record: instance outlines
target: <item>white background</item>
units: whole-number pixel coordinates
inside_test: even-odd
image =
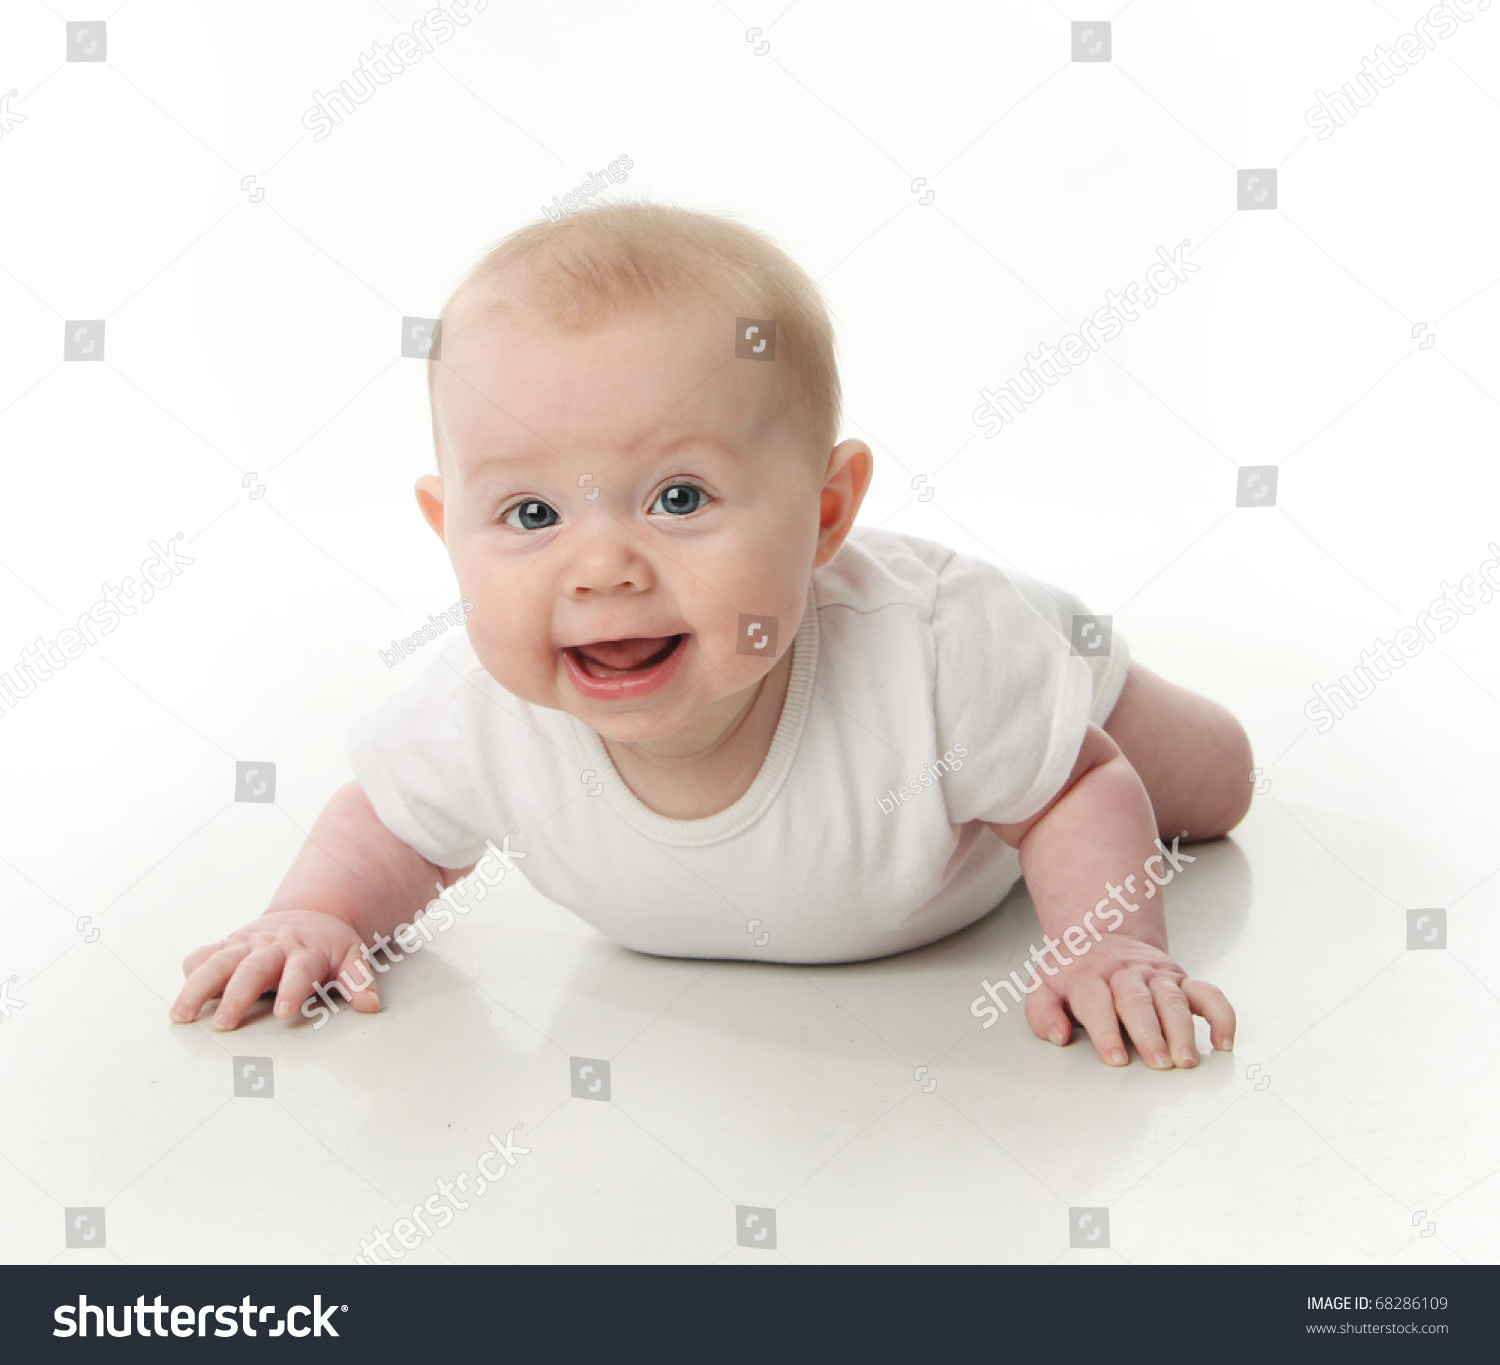
[[[194,562],[162,595],[0,718],[0,978],[22,1004],[0,1023],[0,1251],[8,1260],[343,1260],[520,1120],[533,1148],[494,1197],[414,1252],[412,1259],[1494,1260],[1500,1219],[1495,794],[1500,675],[1493,604],[1464,619],[1324,736],[1302,705],[1488,556],[1498,525],[1500,12],[1480,12],[1332,136],[1318,141],[1303,113],[1422,13],[1402,0],[1212,5],[1133,0],[1114,14],[1111,63],[1070,61],[1070,20],[1101,16],[1052,4],[495,4],[315,142],[303,112],[427,7],[399,0],[211,5],[132,0],[108,14],[107,62],[65,62],[65,23],[105,11],[13,0],[0,17],[0,91],[16,118],[0,141],[0,670],[69,623],[176,532]],[[871,442],[878,474],[861,520],[923,535],[1062,584],[1114,619],[1141,661],[1237,710],[1270,782],[1245,825],[1185,875],[1173,899],[1174,951],[1228,991],[1241,1013],[1238,1051],[1189,1073],[1107,1072],[1084,1044],[1059,1052],[1031,1038],[1016,1013],[985,1034],[967,1012],[980,978],[1015,966],[1036,930],[1025,895],[957,939],[879,965],[811,970],[656,961],[617,950],[514,878],[487,917],[391,976],[385,1014],[313,1031],[262,1019],[229,1037],[166,1022],[184,953],[257,915],[346,766],[347,724],[417,674],[420,657],[388,670],[376,653],[458,597],[442,547],[419,519],[410,484],[432,464],[423,365],[398,355],[401,316],[430,316],[485,247],[624,153],[636,164],[620,193],[733,212],[776,237],[822,285],[837,325],[849,434]],[[1184,238],[1199,271],[991,440],[972,424],[980,387],[1001,384]],[[275,1100],[232,1099],[229,1057],[276,1056]],[[612,1060],[610,1104],[568,1099],[569,1055]],[[735,1250],[735,1204],[778,1209],[778,1249]],[[1276,508],[1235,510],[1236,466],[1280,465]],[[1110,1250],[1067,1251],[1070,1206],[1110,1207]],[[1405,909],[1446,908],[1447,951],[1406,953]],[[63,1208],[106,1207],[106,1247],[63,1251]],[[65,320],[107,320],[104,363],[63,362]],[[275,805],[233,802],[235,760],[276,763]],[[1237,169],[1278,168],[1277,210],[1236,211]]]

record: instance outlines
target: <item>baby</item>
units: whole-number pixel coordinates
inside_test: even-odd
[[[1249,807],[1250,746],[1230,713],[1130,661],[1119,637],[1090,656],[1071,627],[1085,608],[1066,594],[916,537],[855,525],[874,467],[865,442],[837,439],[841,402],[831,326],[813,281],[762,235],[721,216],[626,202],[520,229],[483,258],[444,307],[428,371],[438,473],[416,481],[418,505],[447,550],[470,616],[421,677],[354,730],[350,750],[355,779],[334,794],[262,917],[188,956],[172,1019],[188,1023],[216,996],[215,1029],[233,1029],[266,991],[283,1019],[336,989],[358,1012],[378,1011],[379,946],[421,947],[425,911],[448,916],[453,884],[494,853],[613,940],[647,954],[792,963],[848,962],[901,952],[951,934],[986,915],[1024,873],[1045,936],[1015,997],[1037,1036],[1064,1046],[1079,1023],[1106,1064],[1127,1065],[1126,1034],[1153,1069],[1197,1064],[1193,1014],[1206,1018],[1215,1048],[1231,1049],[1236,1016],[1218,988],[1188,976],[1168,952],[1162,898],[1141,870],[1184,841],[1222,836]]]

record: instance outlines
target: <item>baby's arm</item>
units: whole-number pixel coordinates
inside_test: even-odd
[[[170,1013],[174,1022],[192,1022],[208,999],[222,997],[212,1027],[226,1030],[236,1028],[252,1003],[268,990],[278,989],[274,1012],[279,1018],[291,1015],[319,983],[329,981],[359,959],[361,943],[377,943],[432,898],[436,883],[450,885],[466,873],[431,864],[384,827],[359,784],[351,781],[332,796],[262,917],[217,943],[198,948],[183,961],[186,982]],[[381,1009],[373,980],[366,989],[354,993],[350,1003],[360,1013]],[[376,973],[353,971],[352,981]]]
[[[1102,1059],[1114,1066],[1129,1061],[1120,1030],[1122,1022],[1148,1065],[1160,1069],[1197,1064],[1192,1015],[1206,1017],[1216,1049],[1231,1050],[1236,1017],[1223,993],[1208,983],[1190,978],[1168,954],[1162,895],[1144,868],[1157,854],[1155,817],[1145,786],[1112,737],[1090,723],[1072,774],[1058,796],[1038,814],[1018,824],[989,826],[1007,843],[1017,848],[1044,935],[1042,949],[1032,949],[1040,984],[1026,998],[1026,1016],[1034,1032],[1062,1046],[1071,1038],[1070,1013],[1087,1031]]]

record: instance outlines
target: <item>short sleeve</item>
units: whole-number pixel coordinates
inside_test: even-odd
[[[429,861],[444,868],[466,868],[484,854],[484,838],[497,827],[487,817],[487,794],[476,763],[476,747],[464,694],[470,686],[463,668],[463,651],[444,650],[415,681],[351,727],[348,753],[356,777],[385,828]]]
[[[1017,823],[1037,813],[1059,792],[1072,770],[1083,740],[1093,699],[1092,672],[1084,659],[1072,654],[1067,640],[1031,606],[1017,586],[1000,570],[967,556],[955,555],[939,571],[932,620],[935,665],[934,704],[939,757],[962,761],[941,783],[953,822]]]

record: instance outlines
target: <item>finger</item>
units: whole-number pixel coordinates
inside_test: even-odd
[[[1066,1045],[1071,1037],[1072,1025],[1060,999],[1049,985],[1043,984],[1040,988],[1028,995],[1025,1004],[1025,1011],[1028,1022],[1036,1035],[1060,1046]]]
[[[172,1007],[170,1017],[175,1022],[190,1022],[195,1020],[203,1005],[209,1000],[219,996],[238,964],[251,950],[247,943],[235,942],[222,944],[211,956],[201,962],[189,976]]]
[[[1208,982],[1188,977],[1181,982],[1181,988],[1194,1013],[1202,1016],[1209,1023],[1211,1041],[1216,1050],[1232,1052],[1237,1021],[1234,1009],[1221,990]]]
[[[185,958],[182,965],[184,976],[190,976],[203,963],[225,946],[222,941],[217,943],[206,945],[195,950]]]
[[[1176,980],[1166,972],[1159,972],[1150,979],[1149,988],[1160,1025],[1165,1037],[1169,1055],[1179,1067],[1192,1068],[1199,1063],[1191,1009],[1185,996]]]
[[[340,976],[348,988],[353,991],[349,1004],[356,1012],[369,1013],[379,1012],[382,1008],[376,991],[377,973],[365,962],[360,944],[354,944],[349,949],[340,968]],[[366,985],[362,987],[358,984],[366,981]]]
[[[284,1018],[292,1014],[312,994],[314,986],[326,972],[327,961],[325,955],[301,946],[289,950],[273,1010],[275,1016]]]
[[[286,957],[286,951],[281,945],[272,943],[254,950],[241,961],[223,991],[220,1005],[210,1024],[216,1030],[231,1030],[238,1026],[247,1010],[265,991],[274,987],[279,980]]]
[[[1160,1029],[1150,990],[1136,973],[1127,969],[1120,969],[1113,974],[1110,984],[1117,1013],[1144,1060],[1154,1069],[1171,1069],[1173,1064]]]
[[[1129,1059],[1119,1029],[1116,1011],[1110,987],[1097,977],[1089,977],[1070,989],[1068,1003],[1073,1015],[1086,1030],[1101,1059],[1111,1066],[1126,1066]]]

